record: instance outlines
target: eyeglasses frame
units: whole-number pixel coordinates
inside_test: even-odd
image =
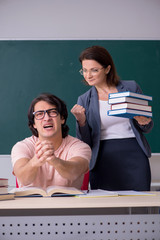
[[[104,68],[104,67],[100,68],[97,68],[97,72],[94,74],[100,73],[98,72]],[[83,69],[81,69],[80,68],[79,73],[84,76]],[[92,72],[93,75],[92,69],[88,71],[84,74],[87,74],[87,72]]]
[[[33,112],[33,114],[36,120],[42,120],[45,116],[46,112],[47,113],[49,117],[53,118],[58,116],[59,113],[58,112],[56,108],[53,108],[45,110],[40,110]],[[45,114],[44,115],[42,118],[38,119],[37,119],[35,115],[37,112],[41,112]],[[56,115],[54,116],[50,116],[49,110],[50,112],[52,110],[56,110]]]

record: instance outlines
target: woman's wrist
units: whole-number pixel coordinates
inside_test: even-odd
[[[77,120],[80,127],[81,127],[85,126],[86,120],[82,121],[83,120],[79,121]]]

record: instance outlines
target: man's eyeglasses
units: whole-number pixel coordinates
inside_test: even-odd
[[[46,110],[42,110],[34,112],[33,113],[34,117],[38,120],[40,120],[44,118],[46,113],[48,114],[48,116],[53,118],[58,116],[58,113],[56,109],[54,108],[53,108]]]
[[[100,68],[94,68],[90,70],[82,69],[80,69],[79,73],[84,76],[85,75],[89,72],[93,75],[95,75],[100,72],[100,69],[101,71],[104,67]]]

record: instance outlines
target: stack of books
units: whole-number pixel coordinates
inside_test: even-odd
[[[6,178],[0,178],[0,200],[7,200],[14,199],[14,194],[10,194],[8,191],[8,179]]]
[[[132,118],[135,116],[141,116],[152,117],[152,107],[148,104],[152,101],[152,97],[147,95],[126,91],[128,92],[123,92],[113,93],[109,94],[109,97],[108,102],[111,106],[110,110],[106,113],[110,116],[115,116],[119,117]]]

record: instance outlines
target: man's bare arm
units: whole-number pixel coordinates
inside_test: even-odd
[[[72,181],[74,181],[83,174],[87,172],[89,169],[89,165],[88,160],[78,156],[76,157],[74,157],[66,161],[59,158],[54,157],[49,161],[48,161],[58,172],[62,177]]]

